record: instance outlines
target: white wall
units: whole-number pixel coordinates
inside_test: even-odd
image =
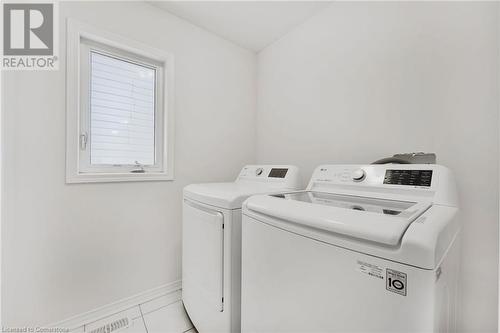
[[[437,152],[440,163],[452,168],[458,177],[462,203],[464,228],[462,277],[463,285],[462,329],[469,332],[492,332],[496,330],[497,302],[498,204],[498,4],[491,3],[336,3],[260,53],[258,57],[258,112],[255,124],[255,55],[148,5],[133,2],[111,3],[61,3],[61,70],[57,72],[6,72],[3,78],[2,160],[7,161],[3,166],[2,257],[2,317],[4,326],[46,324],[181,278],[180,269],[181,188],[190,182],[231,180],[242,165],[255,160],[255,147],[258,162],[294,163],[300,166],[305,180],[316,165],[323,163],[366,163],[395,152],[424,150]],[[64,19],[68,16],[174,53],[176,60],[176,181],[170,182],[66,185],[64,181],[65,127]]]
[[[466,332],[496,332],[497,322],[498,210],[498,91],[498,12],[496,3],[341,3],[337,2],[260,53],[258,57],[258,73],[257,160],[261,163],[297,163],[306,179],[316,165],[324,163],[368,163],[396,152],[423,151],[436,152],[440,163],[455,171],[460,192],[463,223],[463,260],[462,264],[463,302],[460,327]]]
[[[61,3],[61,70],[56,72],[9,72],[4,75],[3,151],[4,167],[4,209],[2,231],[2,317],[4,326],[47,324],[181,278],[181,191],[183,186],[191,182],[233,180],[243,164],[254,162],[255,118],[255,55],[147,4],[129,2],[117,3],[88,2],[84,3]],[[173,53],[176,59],[176,101],[175,182],[156,182],[65,185],[65,20],[67,16]]]

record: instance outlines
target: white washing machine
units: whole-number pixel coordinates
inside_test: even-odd
[[[250,197],[243,205],[242,240],[242,332],[455,332],[459,253],[459,231],[457,195],[453,176],[447,168],[436,165],[323,165],[315,170],[306,191],[277,195],[260,195]]]
[[[240,332],[241,230],[241,206],[243,201],[253,194],[279,192],[285,190],[298,190],[300,183],[298,168],[291,166],[250,165],[243,168],[235,182],[223,183],[193,184],[184,188],[183,213],[182,298],[186,309],[194,325],[200,333],[235,333]]]

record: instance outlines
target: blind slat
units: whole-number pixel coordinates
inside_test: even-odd
[[[94,85],[91,90],[97,100],[99,97],[106,100],[110,100],[116,99],[125,100],[125,102],[135,105],[139,105],[147,108],[151,106],[154,102],[153,97],[149,97],[144,95],[135,93],[132,91],[128,91],[121,89],[102,86]]]
[[[120,89],[124,91],[128,91],[133,92],[137,94],[143,95],[148,98],[152,98],[154,94],[154,87],[141,87],[133,84],[125,83],[122,81],[118,81],[106,79],[101,78],[97,76],[94,76],[94,80],[92,83],[92,87],[95,88],[103,87],[106,88],[113,88]]]
[[[139,112],[151,115],[153,114],[150,110],[152,106],[146,107],[139,105],[135,105],[129,101],[124,99],[114,99],[116,100],[101,98],[90,102],[92,106],[98,106],[108,108],[121,110],[126,111],[130,111]]]
[[[137,119],[146,120],[154,120],[153,116],[149,114],[140,112],[120,110],[102,107],[94,105],[94,112],[96,113],[109,115],[114,116],[126,115],[129,117]]]
[[[151,143],[151,139],[133,138],[122,137],[114,136],[100,136],[98,140],[98,142],[102,143],[121,144],[127,144],[133,146],[137,145],[142,146],[146,146],[150,147]]]
[[[128,127],[136,127],[134,126],[145,128],[149,130],[154,130],[154,119],[149,120],[139,119],[128,116],[109,115],[100,113],[95,111],[92,118],[92,122],[98,123],[102,121],[103,122],[109,122],[124,125]]]
[[[91,131],[93,135],[110,136],[120,137],[141,138],[145,139],[154,138],[154,134],[148,131],[139,131],[127,129],[126,128],[120,129],[115,129],[115,124],[105,124],[103,125],[99,124],[99,126],[94,125]]]
[[[153,76],[140,74],[136,74],[127,72],[123,72],[122,70],[111,67],[105,67],[101,64],[95,63],[94,61],[93,66],[96,76],[100,77],[119,78],[118,82],[119,81],[124,81],[124,83],[131,82],[135,82],[142,85],[146,87],[152,87],[152,84],[149,79]]]

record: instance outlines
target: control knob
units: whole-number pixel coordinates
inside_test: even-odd
[[[362,169],[357,169],[351,173],[351,176],[352,180],[358,182],[363,180],[366,176],[366,172]]]
[[[263,168],[257,168],[256,171],[256,175],[258,176],[262,175],[263,171],[264,171]]]

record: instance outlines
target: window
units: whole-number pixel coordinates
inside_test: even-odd
[[[129,41],[117,36],[97,31],[92,28],[69,20],[68,25],[67,79],[68,83],[67,118],[67,182],[127,181],[134,180],[171,180],[173,176],[173,109],[172,93],[173,73],[173,61],[172,56],[133,41]]]

